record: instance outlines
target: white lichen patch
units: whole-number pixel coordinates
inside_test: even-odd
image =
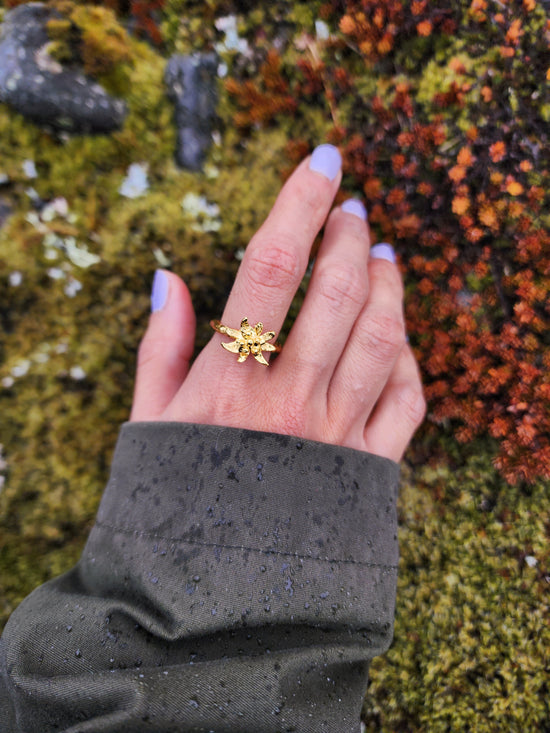
[[[52,267],[47,270],[47,273],[50,278],[54,280],[60,280],[65,278],[66,276],[64,270],[58,267]]]
[[[80,381],[86,378],[86,372],[79,366],[74,366],[70,369],[69,373],[72,379],[77,380],[75,381]]]
[[[182,200],[181,205],[184,212],[188,217],[194,220],[191,227],[194,231],[205,232],[216,232],[220,230],[221,226],[221,219],[219,218],[220,210],[219,206],[215,203],[208,202],[207,198],[194,193],[188,192]]]
[[[75,236],[63,236],[51,229],[50,225],[59,218],[72,225],[76,224],[78,218],[70,210],[67,200],[63,197],[57,197],[43,206],[39,214],[30,211],[26,216],[26,221],[43,235],[44,258],[51,261],[57,260],[60,254],[64,254],[72,264],[80,268],[87,268],[102,261],[100,256],[91,252],[85,244],[77,242]],[[48,275],[54,279],[63,279],[66,275],[57,267],[48,269]],[[71,287],[69,295],[73,296],[80,288]]]
[[[236,16],[232,15],[219,18],[215,21],[215,26],[217,30],[225,34],[223,41],[216,44],[215,48],[218,54],[229,52],[246,54],[251,50],[247,40],[239,36]]]
[[[36,167],[35,162],[31,160],[25,160],[22,164],[23,172],[27,178],[36,178],[38,175]]]
[[[69,297],[75,297],[78,292],[82,289],[82,284],[77,280],[71,276],[68,282],[64,288],[64,293]]]
[[[57,197],[45,205],[41,211],[40,218],[43,222],[49,222],[54,220],[58,216],[68,220],[69,214],[69,207],[67,201],[64,197]]]
[[[31,361],[28,359],[23,359],[13,366],[11,370],[11,376],[15,378],[19,378],[27,374],[31,365]]]
[[[330,30],[327,24],[322,20],[315,20],[315,29],[317,40],[322,41],[327,41],[330,37]]]
[[[220,173],[220,169],[216,166],[212,164],[207,162],[204,166],[204,173],[209,180],[214,180],[218,178]]]
[[[87,268],[101,261],[101,259],[98,255],[91,253],[85,245],[78,245],[76,241],[73,237],[66,237],[63,242],[64,251],[72,263],[78,267],[83,268]]]
[[[126,177],[119,188],[119,193],[128,198],[136,198],[146,193],[149,188],[149,185],[147,175],[148,167],[146,164],[134,163],[129,166]]]
[[[50,73],[58,74],[63,71],[63,67],[56,59],[51,56],[49,52],[52,46],[52,42],[48,42],[37,50],[34,55],[34,59],[37,66],[40,70]]]
[[[165,254],[159,247],[155,247],[152,251],[155,258],[158,263],[161,267],[166,268],[170,267],[172,263],[171,259],[165,255]]]

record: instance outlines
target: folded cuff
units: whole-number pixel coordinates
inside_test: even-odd
[[[394,462],[368,453],[288,436],[213,426],[178,423],[126,423],[121,429],[109,482],[80,564],[82,580],[94,593],[141,601],[140,624],[168,639],[207,634],[244,624],[256,626],[268,623],[297,624],[360,632],[381,653],[391,641],[398,555],[396,505],[399,468]]]

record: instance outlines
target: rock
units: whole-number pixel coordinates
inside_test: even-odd
[[[0,230],[11,215],[13,213],[13,209],[10,202],[5,197],[0,197]]]
[[[71,133],[89,132],[106,133],[121,126],[126,115],[126,106],[124,102],[109,95],[102,86],[85,75],[81,68],[65,68],[47,53],[47,47],[50,41],[45,25],[52,16],[52,11],[41,3],[28,3],[7,12],[0,30],[0,102],[7,103],[25,117],[42,126]]]
[[[176,159],[179,165],[190,170],[200,170],[211,141],[212,129],[216,117],[217,93],[217,78],[218,56],[213,53],[196,53],[188,56],[174,55],[168,62],[165,73],[165,82],[168,88],[168,94],[175,106],[175,117],[178,134],[178,141],[176,153]]]

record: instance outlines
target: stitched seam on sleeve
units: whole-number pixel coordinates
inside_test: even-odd
[[[175,537],[168,537],[151,532],[121,527],[97,520],[95,526],[99,528],[102,528],[129,535],[154,539],[169,542],[180,543],[207,548],[215,548],[231,550],[239,550],[253,552],[266,555],[274,555],[314,561],[326,563],[345,564],[396,570],[399,567],[395,564],[372,563],[350,559],[335,559],[304,554],[289,552],[273,549],[264,549],[240,545],[231,545],[216,543],[198,542],[198,541]]]

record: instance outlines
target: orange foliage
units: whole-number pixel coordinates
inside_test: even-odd
[[[497,141],[490,146],[489,150],[490,156],[493,162],[497,162],[502,161],[506,154],[506,144],[502,141]]]
[[[513,178],[510,174],[506,179],[506,190],[509,194],[513,196],[517,196],[521,195],[524,191],[523,185]]]
[[[426,37],[431,35],[433,29],[433,25],[429,20],[425,20],[417,24],[416,28],[418,35]]]
[[[550,313],[550,234],[543,218],[550,209],[550,130],[541,115],[541,94],[533,91],[545,89],[550,25],[544,26],[543,12],[534,1],[493,3],[488,0],[459,0],[456,14],[452,4],[417,0],[326,0],[320,15],[341,33],[339,62],[325,58],[321,68],[307,68],[309,89],[322,89],[334,103],[339,122],[330,138],[342,146],[345,189],[365,192],[370,225],[378,238],[394,242],[407,275],[407,328],[424,376],[429,412],[423,433],[435,437],[449,433],[465,443],[487,435],[499,443],[495,463],[509,482],[531,481],[540,476],[550,478],[550,350],[548,340]],[[418,101],[414,77],[408,76],[404,45],[417,43],[420,65],[432,61],[440,35],[455,32],[460,19],[462,34],[472,33],[471,65],[454,55],[447,62],[455,77],[446,88],[435,90],[431,101]],[[278,96],[286,114],[295,114],[290,101],[303,87],[289,84],[280,66],[272,62],[274,88],[268,94],[265,68],[254,79],[257,101],[245,86],[234,87],[240,114],[252,120],[255,103],[265,112],[254,116],[267,124],[273,111],[264,97]],[[366,95],[356,82],[358,53],[383,81],[374,94]],[[500,49],[488,66],[484,56],[488,47]],[[457,121],[464,106],[469,122],[465,127]],[[339,116],[339,103],[345,87],[345,111]],[[476,52],[483,61],[476,67]]]
[[[235,97],[241,109],[235,116],[234,121],[238,127],[247,127],[257,123],[265,124],[273,120],[279,113],[293,113],[297,107],[297,101],[290,92],[289,82],[284,76],[281,69],[281,59],[276,50],[270,49],[265,60],[260,69],[260,83],[250,80],[239,82],[231,78],[226,81],[226,88],[231,95]]]

